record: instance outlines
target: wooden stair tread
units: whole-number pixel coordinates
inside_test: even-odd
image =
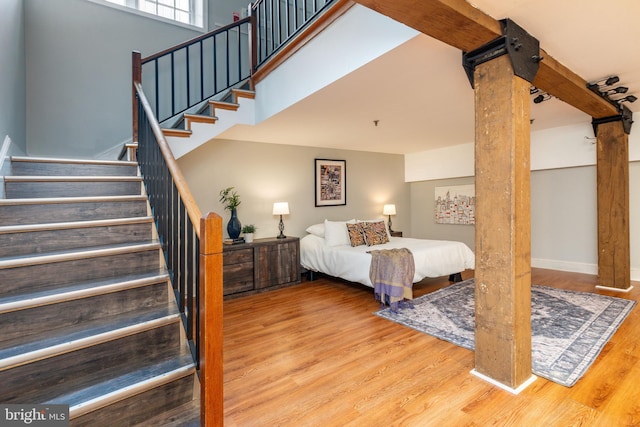
[[[201,114],[184,114],[184,118],[188,120],[189,122],[193,122],[204,123],[213,124],[217,121],[217,117]]]
[[[42,254],[35,254],[0,258],[0,269],[19,267],[42,264],[67,261],[113,255],[161,249],[160,244],[156,241],[146,242],[132,244],[128,243],[104,246],[96,246],[59,251]]]
[[[0,223],[4,226],[36,224],[42,222],[57,222],[82,221],[100,219],[111,219],[127,217],[135,217],[150,216],[150,211],[146,198],[140,190],[139,194],[94,197],[70,197],[66,195],[62,197],[53,197],[49,196],[30,198],[0,199]]]
[[[98,165],[127,166],[137,166],[137,162],[131,161],[112,160],[90,159],[59,158],[40,157],[18,156],[11,156],[11,162],[19,162],[42,163],[61,163],[81,165],[83,164]]]
[[[95,281],[89,281],[59,288],[33,292],[27,292],[20,294],[16,294],[6,297],[0,299],[0,314],[52,304],[109,293],[162,282],[169,280],[169,275],[165,272],[149,272],[140,274],[125,276],[119,276],[107,279]]]
[[[241,89],[237,88],[239,89],[232,89],[232,92],[235,97],[242,97],[250,99],[255,99],[255,91],[245,89]]]
[[[36,204],[59,204],[82,203],[111,202],[147,201],[146,196],[142,195],[123,195],[119,196],[108,196],[86,197],[65,197],[43,198],[24,198],[4,199],[0,199],[0,207],[5,206],[19,205]]]
[[[0,350],[0,371],[31,362],[59,355],[97,344],[114,340],[163,325],[180,321],[180,314],[174,303],[168,306],[147,308],[133,313],[127,313],[116,315],[110,318],[102,319],[71,326],[55,331],[50,330],[29,336],[29,342],[13,345],[14,341],[5,342]]]
[[[163,128],[162,131],[165,136],[182,137],[188,137],[193,133],[189,130],[179,129],[169,128]]]
[[[78,221],[47,223],[30,224],[18,225],[0,226],[0,234],[27,232],[51,230],[70,229],[96,227],[103,227],[129,224],[148,223],[153,223],[153,217],[147,216],[145,217],[119,218],[113,219]]]
[[[120,175],[133,176],[138,176],[138,168],[135,162],[128,161],[106,160],[91,160],[85,161],[76,159],[62,158],[28,157],[11,157],[11,176],[32,176],[36,175],[57,176],[64,176],[68,175],[79,176],[88,176],[95,175],[116,176]]]
[[[50,400],[46,404],[68,404],[70,408],[70,417],[73,418],[133,395],[138,394],[158,385],[182,377],[195,374],[195,367],[191,355],[183,353],[176,357],[170,359],[109,380]]]
[[[34,182],[124,182],[142,182],[142,177],[138,176],[110,176],[106,175],[100,176],[91,176],[73,175],[61,176],[40,175],[38,176],[34,175],[20,176],[12,175],[4,177],[5,183]]]
[[[209,101],[209,104],[214,108],[222,109],[227,110],[234,111],[238,109],[240,104],[236,103],[223,101]]]

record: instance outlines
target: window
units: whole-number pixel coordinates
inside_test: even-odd
[[[137,10],[145,14],[149,14],[195,27],[204,28],[203,18],[204,0],[102,0],[103,2]]]

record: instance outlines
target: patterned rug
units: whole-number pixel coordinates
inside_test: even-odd
[[[608,341],[635,305],[635,301],[589,293],[564,290],[532,284],[532,373],[570,388],[585,373]],[[468,349],[473,350],[475,325],[474,314],[474,279],[470,279],[422,296],[413,300],[414,308],[399,308],[396,314],[388,308],[377,311],[377,315]]]

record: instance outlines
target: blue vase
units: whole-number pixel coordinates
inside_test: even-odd
[[[231,209],[231,216],[229,221],[227,225],[227,230],[228,234],[231,239],[237,239],[241,232],[241,223],[238,218],[236,209]]]

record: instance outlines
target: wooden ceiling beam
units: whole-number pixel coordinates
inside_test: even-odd
[[[355,2],[367,7],[464,52],[469,52],[501,36],[502,31],[500,22],[463,0],[355,0]],[[532,84],[594,118],[603,118],[620,114],[615,106],[585,87],[587,82],[540,48],[540,55],[544,58],[540,63],[540,67]]]
[[[542,49],[540,49],[540,56],[544,57],[540,63],[540,67],[532,84],[542,90],[554,96],[594,118],[600,118],[609,117],[620,114],[615,106],[586,87],[587,83],[584,79],[563,65],[547,53]]]
[[[463,0],[355,0],[355,2],[367,7],[447,44],[464,51],[471,51],[502,35],[500,23],[488,15]]]

